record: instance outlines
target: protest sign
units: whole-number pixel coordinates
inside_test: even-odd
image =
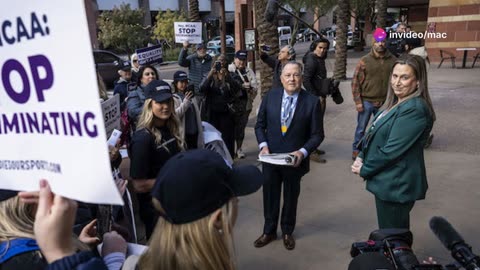
[[[183,43],[184,41],[188,41],[189,43],[196,44],[202,43],[202,23],[200,22],[174,22],[175,40],[176,43]]]
[[[122,204],[122,199],[114,183],[110,166],[104,122],[100,104],[94,64],[83,0],[59,1],[48,0],[42,1],[26,0],[20,5],[16,2],[7,1],[2,4],[2,9],[9,11],[3,13],[0,22],[3,28],[0,34],[0,67],[2,75],[0,90],[0,188],[15,190],[39,190],[39,179],[47,179],[55,193],[70,198],[86,202],[108,204]],[[78,79],[77,71],[81,71],[81,80]]]
[[[121,121],[120,101],[119,94],[115,95],[109,99],[101,103],[104,120],[106,133],[106,135],[108,138],[114,129],[121,130],[121,126],[120,119]]]
[[[138,56],[138,61],[140,65],[149,65],[158,64],[163,62],[163,53],[162,46],[160,45],[156,45],[152,46],[140,49],[137,49],[136,52]]]

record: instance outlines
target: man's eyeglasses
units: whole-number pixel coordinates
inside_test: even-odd
[[[151,76],[155,76],[157,75],[153,72],[146,72],[145,71],[144,76],[148,76],[153,75]]]

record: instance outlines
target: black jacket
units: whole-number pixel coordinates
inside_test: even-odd
[[[281,112],[283,93],[283,88],[271,89],[263,99],[258,114],[255,129],[255,133],[258,144],[266,142],[271,153],[288,153],[299,150],[303,147],[310,155],[320,144],[324,138],[323,118],[319,99],[303,90],[300,91],[292,121],[285,135],[282,135],[280,118]],[[309,170],[309,155],[301,163],[298,169],[302,174],[306,174]]]
[[[319,88],[322,84],[320,79],[327,79],[327,73],[325,65],[325,61],[323,58],[319,57],[312,52],[308,52],[303,58],[304,68],[304,79],[303,84],[306,90],[310,93],[314,95],[319,95],[316,93],[322,92],[324,93],[328,91],[323,91]]]
[[[260,57],[262,61],[272,68],[273,69],[272,88],[283,88],[280,77],[283,67],[280,61],[277,59],[265,53],[261,53]]]

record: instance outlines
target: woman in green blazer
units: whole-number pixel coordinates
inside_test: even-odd
[[[361,142],[362,150],[352,166],[352,172],[359,175],[367,181],[367,190],[373,193],[375,197],[379,228],[404,228],[409,229],[409,214],[416,200],[424,199],[428,187],[423,153],[424,147],[435,120],[435,114],[428,91],[427,75],[424,59],[415,55],[403,55],[395,63],[392,69],[386,100]]]

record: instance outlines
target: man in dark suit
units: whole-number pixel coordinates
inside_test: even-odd
[[[290,153],[296,156],[295,166],[281,166],[263,163],[263,172],[265,179],[263,187],[263,198],[265,223],[263,233],[254,243],[254,247],[263,247],[277,238],[277,230],[280,208],[280,196],[283,183],[284,204],[282,208],[281,225],[284,245],[289,250],[295,249],[295,241],[292,235],[296,221],[297,202],[300,191],[300,180],[309,170],[309,156],[320,144],[324,140],[323,120],[321,108],[318,98],[302,90],[302,64],[295,62],[288,62],[284,67],[280,77],[283,87],[271,89],[263,99],[258,113],[255,131],[260,150],[260,155],[274,153]]]

